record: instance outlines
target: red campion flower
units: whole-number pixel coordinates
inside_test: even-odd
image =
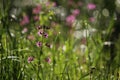
[[[30,57],[29,56],[27,60],[28,62],[29,63],[35,59],[31,56]]]

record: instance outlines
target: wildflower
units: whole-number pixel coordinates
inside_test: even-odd
[[[47,6],[45,7],[49,7],[50,6],[50,2],[48,0],[45,5]]]
[[[43,33],[43,29],[41,29],[38,31],[38,35],[41,36]]]
[[[75,9],[72,13],[75,17],[76,16],[80,14],[80,10],[79,9]]]
[[[37,26],[37,28],[39,31],[42,27],[41,26]]]
[[[96,7],[96,5],[92,3],[89,3],[87,6],[88,9],[90,10],[94,10]]]
[[[67,25],[72,25],[75,20],[75,16],[73,15],[69,15],[69,17],[68,15],[66,19]]]
[[[48,38],[48,34],[44,32],[43,36],[46,38]]]
[[[47,1],[45,5],[47,6],[45,7],[51,7],[49,6],[56,7],[57,6],[56,2],[53,2]]]
[[[26,14],[24,17],[23,15],[23,18],[20,23],[21,26],[25,25],[29,23],[29,18]]]
[[[39,14],[40,10],[41,12],[41,7],[42,6],[38,5],[34,8],[33,7],[33,12],[32,10],[33,14]]]
[[[51,61],[50,57],[46,57],[48,58],[45,58],[45,61],[48,63],[52,62]]]
[[[35,59],[31,56],[30,57],[29,56],[27,60],[29,64],[31,62]]]
[[[41,47],[42,46],[42,42],[39,41],[36,43],[37,47]]]
[[[29,29],[25,27],[22,31],[22,33],[26,33],[28,30]]]
[[[57,5],[56,2],[53,2],[52,5],[54,7],[58,6]]]

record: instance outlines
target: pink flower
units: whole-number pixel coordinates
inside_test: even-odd
[[[67,25],[72,25],[74,23],[75,19],[76,19],[74,15],[69,15],[69,17],[68,15],[66,19]]]
[[[26,14],[24,17],[23,15],[23,18],[20,23],[21,26],[25,25],[29,23],[29,18]]]
[[[35,16],[32,18],[36,21],[39,21],[39,16]]]
[[[89,20],[91,22],[95,22],[95,18],[94,17],[90,17]]]
[[[76,9],[71,13],[76,16],[80,14],[80,10],[78,9]]]
[[[38,5],[34,8],[33,7],[33,12],[32,10],[33,14],[39,14],[40,10],[41,12],[41,7],[42,6]]]
[[[35,59],[31,56],[30,57],[29,56],[27,60],[29,64],[31,62]]]
[[[50,4],[49,0],[47,3],[46,1],[46,6],[47,8]]]
[[[94,10],[96,7],[96,5],[92,3],[89,3],[87,6],[88,9],[90,10]]]
[[[40,26],[35,27],[38,29],[36,30],[39,30],[43,27]]]
[[[42,46],[42,42],[39,41],[36,43],[37,47],[41,47]]]
[[[58,6],[57,5],[56,2],[53,2],[52,5],[54,7]]]
[[[48,1],[47,3],[46,1],[46,5],[45,3],[46,7],[52,6],[55,7],[57,6],[56,2],[52,2]]]
[[[41,29],[38,31],[38,35],[41,36],[42,36],[43,32],[43,29]]]
[[[29,29],[25,27],[22,31],[22,33],[26,33],[28,30]]]
[[[48,58],[45,58],[45,61],[48,63],[52,62],[51,61],[50,57],[46,57]]]
[[[48,34],[46,33],[45,33],[42,35],[46,38],[48,38]]]

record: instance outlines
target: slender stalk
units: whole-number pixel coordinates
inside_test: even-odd
[[[3,64],[2,60],[3,56],[3,49],[1,39],[2,41],[2,34],[0,34],[0,57],[1,55],[0,60],[0,66],[1,66],[0,70],[0,74],[4,73],[3,72],[3,65],[1,64]],[[4,76],[0,75],[1,78]]]

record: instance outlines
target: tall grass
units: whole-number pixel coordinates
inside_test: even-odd
[[[105,41],[110,38],[114,24],[114,19],[113,15],[108,18],[103,17],[101,10],[98,9],[99,12],[96,17],[97,20],[96,23],[93,23],[88,20],[89,15],[93,14],[92,13],[88,14],[90,12],[83,8],[80,8],[82,12],[81,13],[82,16],[78,16],[78,20],[72,25],[74,26],[70,26],[65,22],[64,18],[62,22],[60,15],[58,13],[54,13],[56,10],[53,9],[52,3],[50,3],[50,5],[46,7],[45,4],[41,4],[42,8],[42,10],[39,15],[38,13],[37,16],[38,16],[40,20],[36,21],[34,21],[33,17],[37,14],[32,14],[32,10],[37,7],[34,5],[25,7],[18,15],[14,15],[15,17],[11,16],[10,11],[11,11],[14,4],[13,4],[11,0],[1,0],[0,3],[1,4],[0,9],[0,64],[0,80],[119,80],[120,78],[120,53],[119,55],[120,49],[119,50],[120,46],[119,47],[120,42],[120,38],[113,43],[109,43],[109,41]],[[21,25],[20,22],[26,15],[29,16],[29,23],[25,24],[26,25]],[[68,12],[66,15],[71,14],[70,10],[67,5],[66,1],[60,1],[62,2],[57,2],[63,5],[64,6]],[[111,60],[111,49],[112,51],[111,44],[114,44],[114,51],[115,56]],[[77,36],[83,35],[82,37],[76,38],[75,32],[77,31],[82,33]],[[74,28],[77,26],[77,22],[80,23],[79,28],[79,29]],[[24,28],[25,28],[29,29],[25,33]],[[57,7],[55,9],[61,9],[63,8]],[[43,44],[37,44],[38,41],[42,43]],[[95,27],[95,30],[90,30]],[[100,4],[99,0],[98,2],[98,6]],[[103,18],[105,22],[102,22]],[[87,3],[89,2],[85,2],[85,4]],[[81,24],[82,26],[81,28],[80,26]],[[73,8],[74,10],[74,7],[70,7]],[[99,27],[102,26],[104,27]],[[42,30],[43,32],[40,31]]]

